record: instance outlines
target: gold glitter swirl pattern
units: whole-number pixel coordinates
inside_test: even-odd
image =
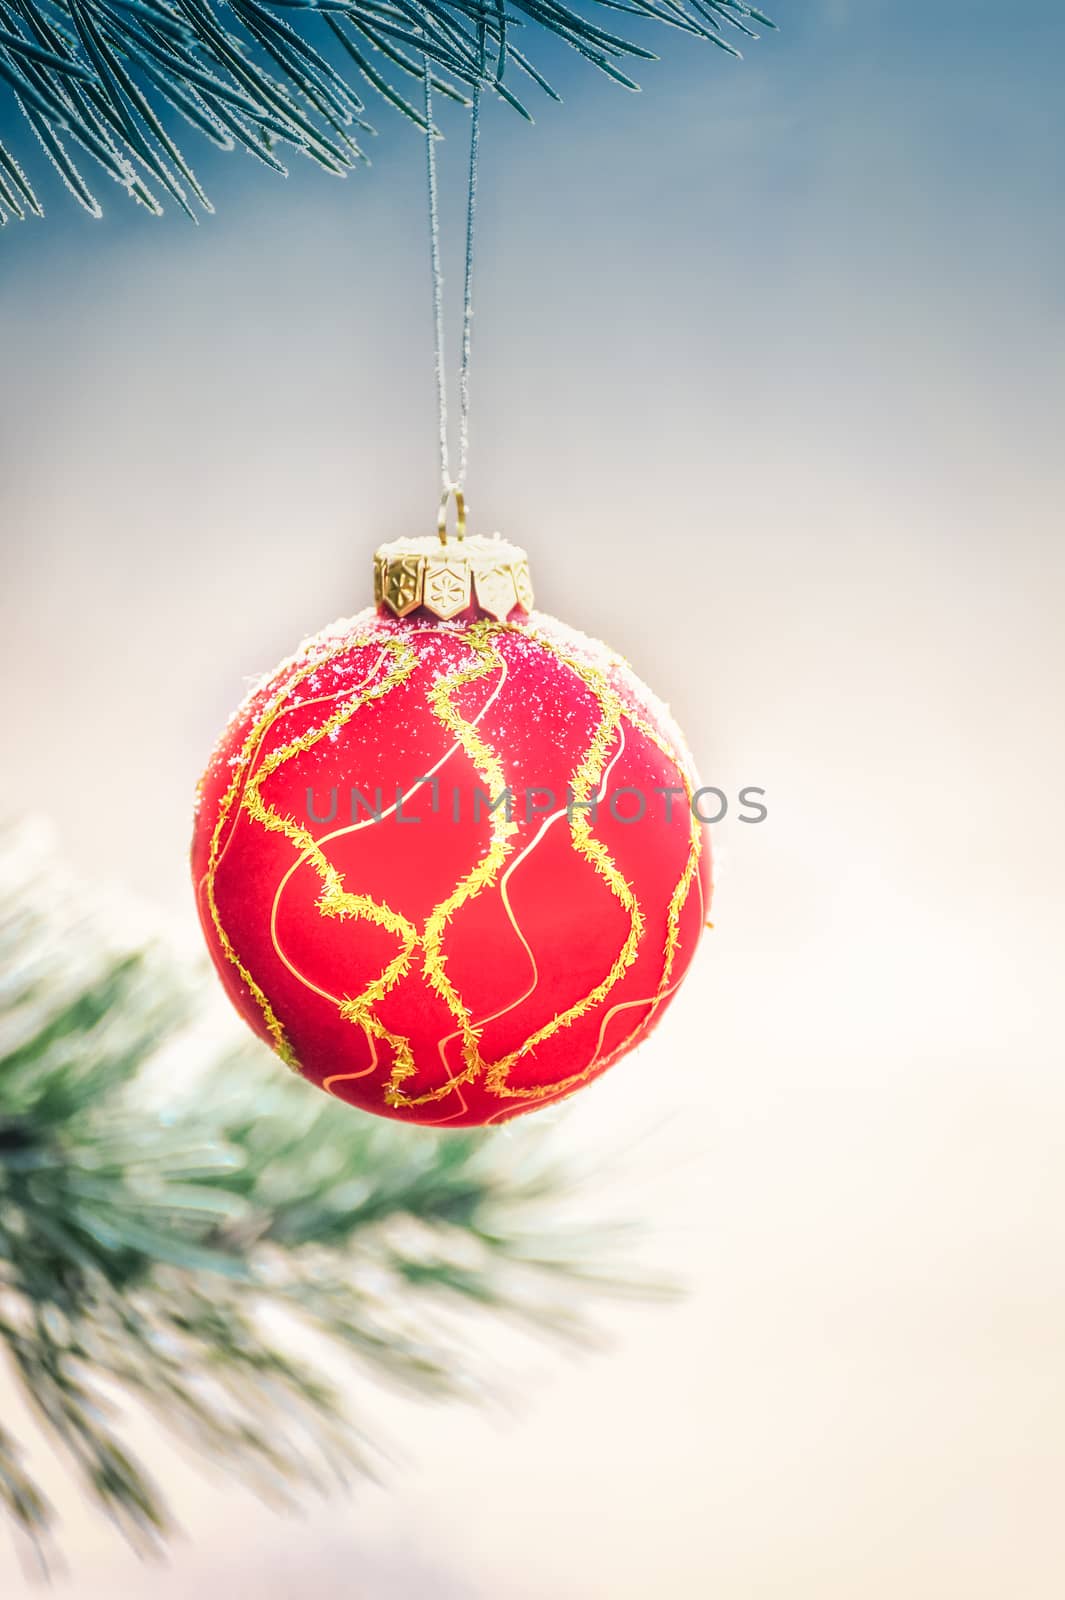
[[[519,867],[534,854],[550,828],[569,813],[565,806],[547,817],[534,838],[508,866],[500,881],[500,899],[509,922],[532,967],[532,980],[517,998],[486,1016],[479,1018],[475,1026],[478,1032],[522,1004],[535,992],[540,980],[539,967],[533,950],[515,917],[509,896],[509,882]],[[623,753],[625,746],[623,729],[619,729],[618,747],[603,774],[598,800],[603,801],[609,774]],[[461,1036],[461,1030],[440,1040],[439,1051],[446,1068],[446,1047],[452,1040]]]
[[[657,730],[642,717],[626,708],[623,715],[672,762],[680,775],[691,820],[690,831],[691,843],[684,869],[672,896],[667,915],[667,937],[665,951],[665,962],[660,988],[665,989],[670,977],[679,941],[679,928],[680,914],[697,871],[704,842],[702,828],[693,808],[694,792],[686,765]]]
[[[673,892],[667,914],[667,933],[662,974],[656,994],[643,1002],[629,1002],[609,1013],[603,1024],[597,1049],[591,1061],[580,1071],[554,1083],[521,1090],[509,1085],[505,1076],[514,1062],[556,1031],[568,1025],[604,999],[636,958],[644,922],[630,887],[598,839],[591,835],[588,814],[575,810],[570,823],[576,849],[594,862],[630,914],[630,933],[609,974],[589,995],[534,1034],[517,1050],[489,1066],[485,1084],[491,1092],[515,1098],[538,1099],[565,1095],[584,1081],[601,1065],[600,1052],[607,1022],[619,1010],[650,1002],[653,1013],[673,991],[667,988],[678,948],[680,913],[696,874],[703,843],[701,827],[693,815],[690,847],[682,874]],[[538,628],[512,624],[476,624],[481,627],[519,631],[533,639],[581,679],[597,698],[603,717],[592,746],[571,782],[575,800],[586,800],[597,780],[596,751],[605,734],[608,717],[616,728],[624,718],[654,743],[679,771],[689,806],[694,792],[684,764],[652,725],[626,706],[608,684],[604,672],[563,649]],[[611,1055],[613,1060],[646,1025],[646,1017]]]
[[[598,786],[611,744],[620,728],[623,706],[601,672],[580,662],[563,661],[591,690],[601,714],[588,749],[570,778],[573,800],[569,826],[574,847],[604,879],[629,916],[629,934],[606,976],[587,994],[532,1033],[520,1047],[486,1065],[481,1054],[477,1029],[470,1020],[469,1012],[447,977],[442,942],[447,921],[460,904],[492,881],[508,852],[506,839],[517,827],[500,819],[488,854],[426,921],[423,964],[431,984],[444,999],[458,1023],[463,1042],[464,1070],[443,1084],[417,1097],[403,1096],[398,1087],[403,1075],[394,1071],[385,1097],[390,1105],[417,1106],[444,1098],[457,1086],[483,1074],[488,1092],[514,1099],[539,1099],[563,1093],[587,1076],[587,1068],[553,1084],[519,1088],[509,1083],[510,1068],[521,1058],[601,1002],[636,959],[645,921],[633,890],[600,840],[593,835],[588,814],[578,808]],[[435,687],[430,697],[436,715],[463,741],[483,781],[496,781],[495,793],[506,785],[501,763],[457,713],[451,699],[451,690],[489,670],[483,663],[500,659],[490,639],[501,631],[512,631],[512,625],[481,622],[471,625],[465,637],[483,661],[477,666],[456,672]],[[507,913],[525,949],[529,948],[507,904]],[[501,1016],[521,1003],[525,995],[495,1015]]]
[[[498,809],[491,809],[488,849],[446,897],[430,911],[421,930],[390,906],[348,889],[322,847],[333,838],[368,825],[365,821],[316,839],[309,830],[276,810],[262,797],[263,784],[285,764],[337,732],[366,705],[384,697],[410,678],[419,661],[416,636],[405,628],[389,630],[370,624],[302,665],[277,691],[244,741],[233,778],[218,808],[203,885],[209,912],[224,957],[235,967],[261,1012],[278,1054],[297,1071],[296,1055],[266,995],[236,951],[221,921],[214,879],[234,831],[220,844],[234,805],[265,831],[283,834],[299,852],[277,886],[269,931],[275,954],[299,982],[335,1007],[341,1017],[363,1031],[370,1050],[369,1066],[325,1077],[324,1088],[371,1075],[379,1064],[378,1042],[390,1047],[391,1063],[382,1096],[394,1110],[417,1108],[456,1095],[459,1117],[469,1109],[461,1087],[476,1080],[491,1094],[510,1103],[488,1120],[497,1121],[517,1112],[522,1102],[562,1099],[623,1052],[679,984],[670,982],[680,942],[680,920],[694,882],[702,902],[699,862],[703,831],[693,815],[689,851],[668,904],[660,980],[653,995],[616,1004],[603,1017],[593,1058],[581,1070],[550,1083],[519,1087],[510,1082],[511,1069],[541,1044],[603,1003],[638,958],[646,920],[633,888],[593,828],[589,803],[622,753],[625,721],[650,741],[678,771],[689,806],[694,792],[686,763],[652,724],[626,704],[603,670],[533,624],[484,620],[449,634],[475,657],[436,679],[426,693],[431,712],[454,741],[433,772],[460,749],[467,755],[485,791],[496,795],[508,787],[503,761],[476,727],[502,688],[508,668],[498,643],[508,634],[533,642],[581,682],[599,712],[591,738],[569,779],[574,803],[549,818],[500,879],[503,910],[533,967],[533,981],[518,998],[475,1023],[448,971],[446,932],[460,907],[495,884],[513,847],[518,825]],[[517,1008],[536,991],[541,979],[535,956],[517,921],[506,891],[510,876],[540,843],[550,826],[568,812],[572,848],[600,877],[628,917],[628,931],[608,970],[587,993],[537,1028],[516,1048],[488,1063],[481,1053],[482,1028]],[[278,905],[286,885],[303,862],[309,862],[323,883],[316,907],[324,919],[362,918],[384,929],[399,941],[395,955],[357,996],[332,996],[298,971],[281,948],[277,928]],[[386,1028],[375,1008],[411,968],[418,951],[427,982],[451,1013],[457,1029],[438,1044],[447,1082],[415,1095],[402,1087],[418,1071],[409,1039]],[[267,732],[282,715],[316,702],[287,703],[292,692],[305,678],[353,649],[377,642],[382,650],[369,674],[321,724],[276,747],[255,767]],[[500,677],[475,718],[467,720],[454,702],[459,689],[496,672]],[[620,1012],[649,1006],[650,1010],[620,1044],[602,1056],[607,1027]],[[446,1044],[461,1038],[463,1065],[456,1073],[447,1063]],[[445,630],[431,627],[418,632],[434,635]]]
[[[223,954],[235,967],[259,1007],[279,1057],[296,1072],[300,1070],[298,1060],[265,993],[235,951],[219,913],[214,885],[221,855],[220,842],[229,813],[239,793],[241,808],[268,829],[276,829],[303,847],[300,855],[310,854],[327,885],[319,904],[324,915],[339,914],[350,897],[350,912],[378,920],[377,911],[392,920],[396,915],[376,906],[364,896],[347,897],[336,873],[320,852],[315,838],[289,819],[280,818],[265,805],[259,792],[263,779],[300,750],[309,747],[348,720],[362,704],[385,693],[409,676],[417,660],[414,650],[397,640],[387,640],[372,671],[359,687],[318,730],[312,730],[267,756],[257,773],[244,779],[268,729],[287,708],[288,697],[299,684],[340,655],[373,641],[372,632],[344,640],[326,655],[309,660],[279,688],[244,742],[234,776],[220,804],[213,832],[204,885],[209,912]],[[383,682],[374,686],[372,681],[379,667],[390,653],[394,659],[393,669]],[[406,933],[396,918],[392,931]]]
[[[403,915],[363,894],[346,890],[341,876],[308,829],[274,811],[262,798],[261,785],[282,765],[342,728],[363,706],[388,694],[411,675],[418,659],[411,646],[393,638],[385,643],[385,652],[394,658],[389,672],[378,683],[365,683],[324,722],[271,752],[247,782],[241,803],[251,818],[270,831],[278,831],[300,848],[300,860],[307,859],[324,882],[317,909],[325,918],[362,918],[382,927],[401,941],[399,950],[385,968],[358,996],[345,999],[339,1005],[340,1015],[363,1029],[369,1040],[382,1040],[392,1047],[397,1062],[415,1070],[408,1040],[387,1030],[374,1013],[373,1006],[397,983],[409,967],[418,939],[417,931]]]
[[[602,877],[629,916],[629,934],[606,976],[587,994],[531,1034],[521,1047],[487,1065],[486,1086],[494,1094],[523,1099],[542,1099],[551,1094],[561,1093],[587,1076],[587,1068],[551,1084],[517,1088],[509,1082],[510,1067],[538,1045],[583,1016],[606,997],[636,958],[644,927],[643,914],[632,888],[601,841],[593,833],[588,812],[580,808],[597,788],[606,763],[607,753],[621,726],[622,703],[607,684],[604,675],[593,668],[566,662],[591,690],[599,705],[600,718],[587,751],[571,777],[572,802],[569,827],[574,848]]]
[[[476,1034],[470,1023],[469,1012],[448,976],[443,940],[449,921],[461,905],[482,892],[492,883],[513,845],[509,843],[519,826],[496,809],[490,812],[490,844],[486,853],[427,918],[421,940],[423,969],[430,985],[442,998],[461,1028],[465,1069],[444,1084],[413,1098],[404,1095],[399,1085],[416,1070],[409,1055],[395,1063],[384,1097],[391,1106],[416,1106],[440,1099],[480,1073],[482,1065]],[[475,725],[462,717],[452,700],[455,691],[497,669],[507,670],[495,644],[474,628],[465,637],[478,658],[472,666],[460,667],[434,684],[429,692],[429,702],[435,716],[462,746],[487,792],[499,794],[507,782],[501,760],[480,735]]]

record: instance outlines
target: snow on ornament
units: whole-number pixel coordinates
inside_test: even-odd
[[[648,1034],[688,971],[707,915],[711,889],[709,845],[692,803],[699,785],[683,740],[666,709],[610,649],[534,609],[525,553],[498,538],[398,540],[374,556],[376,605],[315,635],[253,689],[222,736],[200,785],[191,858],[200,916],[213,959],[236,1010],[289,1066],[337,1097],[370,1112],[413,1122],[452,1126],[497,1123],[563,1098],[595,1078]]]

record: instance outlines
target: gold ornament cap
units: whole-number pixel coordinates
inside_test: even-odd
[[[374,555],[374,597],[378,610],[402,618],[421,611],[445,621],[470,613],[507,621],[513,612],[528,613],[534,603],[526,552],[497,535],[450,538],[421,537],[401,539],[380,546]]]

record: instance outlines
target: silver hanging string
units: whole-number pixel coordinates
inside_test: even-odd
[[[470,152],[468,172],[462,331],[458,390],[459,404],[458,469],[453,477],[450,468],[449,431],[438,190],[433,113],[432,72],[428,56],[423,57],[431,263],[433,291],[435,366],[438,406],[440,472],[443,514],[453,493],[460,510],[460,537],[465,521],[463,496],[469,456],[469,414],[474,236],[479,155],[480,83],[474,87],[472,98]]]
[[[469,449],[469,397],[473,278],[474,230],[476,208],[479,153],[480,111],[481,88],[479,80],[473,90],[471,116],[471,129],[468,173],[464,279],[462,340],[459,385],[460,417],[459,444],[459,461],[456,483],[461,490],[465,488]]]
[[[432,79],[429,59],[427,55],[423,59],[431,261],[433,294],[435,365],[438,406],[440,468],[442,489],[446,492],[450,486],[443,308],[443,283],[440,259],[440,236],[432,93]]]

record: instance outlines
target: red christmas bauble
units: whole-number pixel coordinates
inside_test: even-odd
[[[226,729],[201,782],[191,857],[200,915],[215,965],[237,1010],[291,1067],[336,1096],[374,1113],[436,1126],[496,1123],[555,1101],[592,1080],[649,1033],[690,966],[710,903],[709,847],[691,803],[698,784],[681,736],[662,705],[608,648],[533,610],[523,553],[495,539],[438,545],[420,539],[382,548],[376,560],[378,606],[324,629],[253,689]]]

